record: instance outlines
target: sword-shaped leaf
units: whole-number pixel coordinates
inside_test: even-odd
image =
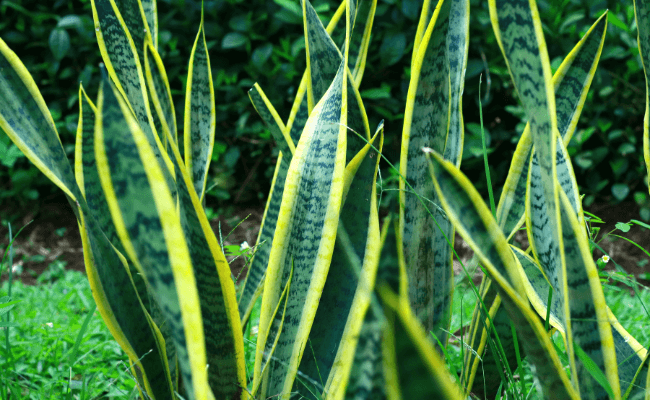
[[[566,399],[577,399],[578,395],[564,372],[558,356],[537,316],[530,307],[526,295],[524,286],[516,259],[510,250],[505,237],[481,197],[465,176],[452,164],[443,160],[438,154],[431,152],[429,157],[431,175],[442,206],[458,232],[474,251],[499,288],[499,295],[508,315],[515,325],[519,339],[522,343],[528,360],[534,367],[534,376],[536,385],[543,398]]]
[[[184,125],[184,138],[185,160],[186,166],[191,175],[194,187],[200,199],[203,200],[214,143],[215,129],[216,120],[214,90],[210,67],[209,56],[205,36],[202,11],[201,21],[196,39],[190,57],[186,90]]]
[[[100,89],[95,134],[95,155],[101,183],[120,239],[130,260],[144,276],[170,327],[173,340],[176,346],[180,369],[189,399],[214,399],[208,383],[206,351],[203,322],[192,261],[176,205],[163,173],[165,166],[156,161],[155,154],[147,138],[117,90],[105,78]]]
[[[646,89],[646,106],[644,120],[644,132],[643,139],[644,157],[646,165],[646,169],[650,171],[650,3],[643,0],[634,0],[635,19],[637,24],[638,32],[637,38],[639,50],[645,75]],[[650,172],[648,180],[650,184]]]
[[[158,134],[155,130],[154,118],[149,107],[150,103],[141,63],[136,45],[116,5],[114,0],[91,0],[97,40],[104,63],[109,75],[131,110],[148,140],[157,160],[166,164],[167,168],[162,170],[169,187],[174,187],[171,171],[173,167],[169,158],[165,152],[161,153],[161,143]]]
[[[170,136],[169,140],[175,169],[180,172],[176,179],[181,223],[188,245],[200,303],[204,330],[206,354],[208,365],[208,382],[217,398],[232,399],[244,398],[242,391],[246,386],[246,377],[242,330],[237,305],[234,283],[231,277],[231,271],[205,213],[198,196],[194,191],[190,174],[183,164],[179,150],[173,143]]]
[[[167,144],[168,131],[175,144],[178,145],[178,140],[176,118],[175,111],[168,79],[162,60],[156,50],[149,41],[145,47],[145,56],[144,60],[145,68],[145,74],[151,100],[161,124],[163,138],[162,142]]]
[[[629,392],[635,394],[642,392],[645,388],[643,378],[638,378],[647,372],[647,362],[644,366],[642,362],[648,353],[620,324],[609,308],[605,305],[604,310],[606,320],[610,323],[617,363],[621,392]],[[527,292],[529,300],[539,315],[547,315],[549,284],[535,260],[519,249],[511,247],[521,264]],[[561,309],[554,295],[551,304],[551,310],[549,314],[550,325],[556,328],[564,335],[564,327],[559,321],[558,315]]]
[[[12,50],[0,39],[0,97],[0,126],[13,142],[46,177],[73,199],[77,200],[81,197],[74,176],[73,172],[60,140],[53,120],[45,102],[32,77],[23,64]]]
[[[119,12],[125,27],[131,37],[137,53],[139,61],[143,63],[144,57],[144,50],[146,38],[149,34],[148,24],[146,18],[144,7],[144,3],[139,0],[113,0],[115,6]]]
[[[254,304],[261,292],[274,236],[287,173],[292,156],[295,150],[295,146],[278,114],[257,83],[249,92],[249,96],[258,113],[274,138],[280,150],[272,183],[268,201],[266,205],[257,241],[256,249],[248,270],[239,302],[239,308],[242,324],[246,323]]]
[[[465,73],[467,62],[469,39],[469,0],[454,0],[451,5],[449,30],[447,36],[447,54],[449,66],[450,105],[449,122],[449,130],[444,151],[444,158],[450,161],[459,167],[462,156],[462,152],[464,137],[464,130],[462,110],[462,95],[464,91]]]
[[[308,346],[298,369],[301,376],[306,376],[319,383],[316,387],[307,387],[311,383],[293,385],[298,392],[307,397],[313,392],[322,393],[328,392],[327,387],[337,387],[340,383],[331,383],[332,373],[336,373],[336,369],[348,369],[340,373],[348,374],[353,360],[354,348],[373,289],[379,260],[379,245],[380,239],[376,190],[375,186],[380,152],[383,144],[383,125],[381,125],[375,136],[354,158],[346,168],[346,187],[344,191],[345,200],[341,209],[339,227],[340,231],[336,240],[332,260],[308,340]],[[349,257],[355,257],[356,264]]]
[[[442,154],[447,139],[450,114],[450,79],[447,52],[447,39],[451,6],[454,0],[444,0],[433,12],[413,63],[403,127],[400,166],[400,201],[400,261],[408,276],[408,294],[415,314],[420,319],[427,330],[433,332],[445,347],[447,339],[446,331],[451,317],[451,300],[453,289],[452,250],[447,240],[453,241],[453,228],[446,218],[429,206],[429,201],[436,203],[435,192],[430,178],[427,173],[426,155],[420,150],[424,147],[431,147]],[[415,194],[407,193],[407,181]]]
[[[152,398],[158,399],[173,398],[175,369],[174,370],[175,346],[166,340],[169,336],[164,321],[155,321],[159,311],[156,304],[150,304],[149,294],[142,276],[123,259],[124,250],[111,219],[108,205],[101,189],[100,180],[94,157],[94,137],[96,108],[87,96],[84,90],[80,88],[79,96],[80,106],[80,114],[75,153],[75,170],[77,183],[87,203],[80,202],[80,206],[84,212],[83,224],[80,225],[86,270],[99,311],[114,337],[130,358],[131,363],[135,363],[139,372],[136,376],[142,378],[142,386]]]
[[[607,19],[602,15],[567,56],[554,75],[553,80],[556,96],[558,128],[565,144],[569,141],[574,131],[586,98],[603,46],[607,23]],[[527,179],[533,147],[528,123],[518,143],[497,209],[497,221],[509,241],[524,221]],[[478,370],[478,361],[472,352],[468,352],[468,368],[463,369],[467,387],[472,388],[475,376],[479,386],[485,373],[485,382],[496,382],[497,371],[488,368],[475,375]],[[561,157],[556,160],[558,171],[564,170],[568,179],[560,180],[566,193],[571,193],[573,198],[577,198],[577,188],[574,175],[568,173],[566,164],[567,158]],[[482,355],[486,337],[480,337],[469,345]],[[532,272],[535,276],[528,275],[528,279],[546,279],[536,266]],[[472,326],[479,323],[472,331],[482,332],[482,322],[473,319]],[[505,330],[498,335],[506,341],[511,334]],[[559,324],[556,318],[557,313],[551,312],[551,320]],[[473,392],[483,395],[482,388],[477,387]],[[496,288],[492,287],[490,296],[494,297]],[[504,347],[509,356],[515,349],[509,351]],[[545,312],[539,315],[546,316]],[[471,376],[467,375],[471,370]],[[524,262],[520,257],[520,262]]]
[[[565,58],[553,77],[553,83],[555,91],[558,129],[565,145],[569,143],[578,121],[603,48],[607,25],[606,13],[592,25],[585,35]],[[534,148],[530,131],[530,124],[527,124],[523,134],[518,143],[497,209],[497,220],[506,237],[510,239],[516,230],[523,224],[525,209],[525,196],[530,156]],[[575,185],[575,179],[569,181],[561,180],[562,183]],[[565,188],[565,193],[574,193],[574,189]],[[561,163],[556,160],[556,165],[561,169]]]
[[[383,330],[383,356],[387,398],[393,400],[458,399],[463,399],[461,389],[455,384],[442,359],[433,346],[427,334],[410,308],[408,299],[404,297],[399,297],[384,286],[380,290],[386,316],[386,323]]]
[[[147,21],[148,32],[150,32],[152,41],[154,48],[158,49],[158,17],[157,0],[141,0],[142,7],[145,17],[146,23]]]
[[[620,398],[621,395],[616,357],[612,333],[606,310],[606,304],[597,269],[592,257],[585,229],[576,216],[574,206],[564,192],[560,191],[560,207],[565,258],[567,262],[566,278],[569,291],[569,302],[572,337],[575,345],[582,349],[599,369],[605,373],[611,389],[608,391],[596,381],[580,358],[576,358],[576,364],[579,390],[583,398],[590,399],[607,399],[613,394],[613,398]]]
[[[289,294],[286,321],[272,361],[267,368],[269,373],[265,396],[280,395],[284,398],[288,398],[313,320],[332,256],[343,192],[346,144],[347,94],[347,77],[345,63],[342,63],[335,79],[327,93],[315,108],[306,126],[290,165],[287,176],[265,282],[260,319],[255,365],[254,388],[260,379],[263,352],[269,334],[271,312],[277,303],[281,286],[285,283],[293,266],[294,280]]]

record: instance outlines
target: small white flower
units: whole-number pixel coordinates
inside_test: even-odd
[[[240,248],[239,250],[242,251],[250,248],[250,245],[246,242],[248,241],[245,241],[241,243]]]
[[[53,323],[51,322],[46,322],[48,323],[44,324],[50,328],[53,328]]]
[[[604,263],[608,263],[610,259],[610,257],[606,255],[603,255],[602,258],[602,260]]]

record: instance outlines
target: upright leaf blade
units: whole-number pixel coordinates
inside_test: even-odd
[[[148,140],[117,91],[110,86],[108,79],[104,79],[98,102],[98,111],[95,133],[96,157],[100,180],[119,236],[131,262],[143,273],[170,326],[178,355],[179,364],[189,399],[210,399],[214,397],[208,385],[204,331],[194,273],[186,239],[182,229],[180,217],[163,173],[164,166],[155,161],[154,152]]]
[[[184,135],[185,159],[186,166],[192,177],[193,185],[201,201],[204,195],[209,167],[213,151],[216,119],[214,91],[211,73],[209,57],[205,40],[205,36],[202,10],[202,15],[198,33],[190,56],[185,103]]]
[[[644,157],[646,165],[646,169],[650,171],[650,5],[647,1],[641,0],[634,0],[634,6],[636,23],[638,28],[638,33],[637,38],[639,51],[644,69],[646,86],[646,106],[644,120],[644,132],[643,139]],[[648,183],[650,183],[650,172],[649,173]]]
[[[442,153],[448,136],[450,103],[449,68],[447,49],[447,38],[452,0],[445,0],[437,6],[429,21],[413,62],[404,120],[400,164],[400,175],[406,179],[400,181],[400,239],[398,254],[408,276],[408,294],[415,313],[423,322],[425,329],[434,333],[445,347],[447,339],[446,330],[451,318],[450,308],[453,289],[453,276],[450,247],[445,238],[452,240],[453,230],[449,222],[432,207],[428,207],[429,201],[437,202],[432,182],[427,173],[427,160],[420,148],[430,147]],[[407,181],[415,194],[407,193]],[[422,13],[428,12],[426,7]]]
[[[328,91],[312,113],[289,167],[278,223],[273,241],[263,296],[256,355],[254,387],[260,379],[263,352],[269,333],[271,312],[277,303],[280,288],[288,278],[292,265],[294,272],[294,281],[289,294],[287,311],[291,313],[288,317],[275,353],[276,360],[269,364],[269,384],[265,396],[280,395],[284,398],[289,396],[304,347],[316,310],[316,305],[324,285],[332,254],[343,189],[343,174],[345,163],[347,100],[347,76],[343,62],[336,77]]]
[[[152,103],[159,119],[161,123],[163,139],[163,143],[167,143],[167,131],[175,144],[178,145],[178,140],[176,116],[168,78],[162,61],[158,53],[151,43],[147,42],[145,48],[145,57],[144,59],[146,79]]]

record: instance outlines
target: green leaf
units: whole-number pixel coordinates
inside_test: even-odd
[[[617,199],[615,200],[621,201],[625,199],[628,195],[630,191],[629,187],[627,184],[623,183],[618,183],[613,185],[612,186],[611,191],[613,196]]]
[[[69,35],[65,29],[56,28],[51,31],[48,42],[55,59],[58,61],[62,60],[66,55],[70,48],[70,40]]]
[[[438,203],[433,184],[427,173],[427,159],[421,148],[429,146],[442,154],[447,140],[451,106],[449,65],[447,44],[451,4],[460,2],[447,0],[433,13],[413,62],[403,126],[400,165],[400,175],[405,178],[400,180],[400,241],[398,254],[409,279],[408,293],[414,313],[420,318],[427,331],[432,331],[446,347],[447,332],[451,318],[451,294],[453,290],[452,249],[449,243],[453,242],[453,229],[447,218],[430,205]],[[455,133],[460,135],[457,124]],[[411,190],[407,191],[407,181]]]
[[[330,88],[311,114],[289,168],[269,261],[262,302],[255,364],[254,387],[260,382],[263,354],[268,337],[274,335],[271,331],[271,313],[278,301],[281,285],[285,284],[293,268],[295,276],[289,294],[287,311],[289,315],[274,355],[268,366],[268,387],[260,395],[264,397],[291,392],[296,372],[316,310],[316,305],[323,289],[332,254],[343,192],[343,183],[345,163],[345,146],[347,111],[347,77],[344,62]]]
[[[162,142],[166,144],[168,136],[171,136],[174,143],[178,146],[178,140],[176,116],[168,78],[162,61],[158,53],[149,41],[145,48],[145,67],[146,79],[152,104],[161,123],[161,127],[163,138]]]
[[[534,366],[536,382],[541,389],[543,397],[571,398],[576,400],[578,397],[564,372],[557,354],[537,317],[530,308],[526,295],[525,287],[514,256],[510,250],[506,240],[489,210],[478,193],[468,180],[458,169],[435,153],[428,153],[430,162],[429,167],[441,204],[455,228],[477,255],[481,263],[488,271],[499,288],[498,292],[509,316],[517,329],[517,333],[530,363]]]
[[[151,36],[151,40],[154,46],[154,48],[158,49],[158,13],[157,0],[140,0],[147,25],[148,31]]]
[[[386,322],[383,328],[383,335],[382,352],[386,385],[387,398],[392,400],[411,399],[416,400],[435,399],[459,399],[463,398],[461,390],[453,380],[440,356],[432,344],[410,307],[406,298],[397,296],[384,286],[380,292],[384,305],[384,311],[386,315]]]
[[[205,34],[202,14],[201,22],[190,57],[186,90],[184,116],[184,137],[185,163],[199,198],[203,200],[214,143],[216,119],[214,90],[207,47],[205,40]]]
[[[248,38],[244,35],[238,32],[230,32],[223,37],[221,45],[222,49],[232,49],[240,47],[244,45],[248,42]]]
[[[72,169],[57,133],[53,119],[32,77],[13,51],[0,38],[0,85],[3,89],[0,98],[0,127],[29,160],[57,186],[73,199],[79,199],[81,195],[76,184]]]
[[[385,35],[380,47],[379,52],[381,58],[381,62],[383,65],[390,66],[395,64],[403,57],[407,43],[406,35],[402,32],[389,32]]]
[[[75,154],[75,171],[78,184],[85,200],[79,202],[84,218],[80,228],[87,274],[98,309],[113,336],[132,362],[139,366],[140,376],[148,393],[162,399],[173,399],[173,366],[161,351],[163,337],[158,329],[163,325],[155,322],[152,317],[155,313],[144,305],[150,305],[150,299],[144,279],[133,266],[128,264],[124,258],[125,251],[111,219],[109,207],[101,187],[99,174],[95,161],[94,133],[96,118],[96,109],[81,87],[79,96],[80,112],[80,122],[78,127]],[[168,348],[168,356],[173,356],[175,349],[173,345]]]
[[[615,226],[618,229],[625,233],[626,231],[627,233],[630,229],[631,224],[627,223],[618,222]]]
[[[609,12],[607,16],[607,20],[613,24],[611,25],[613,25],[627,32],[629,32],[629,28],[626,23],[623,22],[615,13],[611,12]]]
[[[309,377],[325,379],[330,383],[334,378],[326,378],[339,369],[348,369],[338,374],[348,374],[351,367],[353,350],[363,317],[370,303],[379,260],[379,247],[380,237],[377,207],[376,179],[381,150],[383,143],[383,125],[381,125],[372,141],[363,148],[346,168],[346,193],[339,219],[338,233],[325,285],[320,298],[318,307],[308,339],[309,344],[298,368],[304,374]],[[295,384],[293,388],[306,397],[313,391],[309,384]],[[329,393],[322,386],[328,387],[323,380],[318,387],[318,392]],[[373,144],[379,152],[371,148]]]
[[[145,277],[171,329],[185,388],[190,399],[208,399],[211,393],[208,383],[206,348],[201,310],[190,254],[174,199],[163,170],[167,167],[157,161],[148,139],[117,90],[113,88],[105,76],[100,92],[95,133],[95,154],[100,180],[116,229],[130,261]]]

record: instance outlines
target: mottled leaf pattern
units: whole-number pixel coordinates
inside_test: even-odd
[[[56,185],[72,198],[77,200],[81,197],[76,184],[73,172],[57,133],[54,123],[47,107],[32,77],[13,51],[0,39],[0,100],[0,126],[18,147],[30,160],[40,170]]]
[[[433,346],[427,334],[413,313],[406,298],[399,298],[387,289],[380,291],[384,305],[387,323],[384,324],[383,335],[382,352],[387,384],[387,397],[391,400],[419,400],[432,399],[451,400],[462,399],[461,390],[453,381],[442,359]]]
[[[362,320],[369,303],[376,275],[379,258],[379,245],[380,238],[375,185],[379,158],[379,153],[367,144],[346,169],[346,182],[351,181],[340,215],[339,230],[345,230],[346,239],[342,239],[340,234],[336,241],[331,263],[308,340],[309,344],[299,366],[299,373],[317,382],[321,379],[329,381],[330,371],[335,370],[336,358],[346,357],[347,369],[351,366],[353,351],[355,338],[360,330]],[[307,398],[314,389],[300,384],[294,384],[294,389]],[[346,249],[347,245],[354,254],[362,269],[352,263]],[[380,151],[384,137],[375,136],[373,142]],[[324,381],[315,390],[324,393]]]
[[[190,58],[185,101],[184,134],[185,163],[188,171],[191,175],[195,190],[201,200],[203,199],[214,142],[216,120],[214,90],[213,85],[202,16],[199,29]]]
[[[499,288],[499,294],[506,311],[516,327],[518,336],[523,344],[528,360],[534,367],[535,382],[540,393],[546,398],[569,399],[577,399],[578,395],[574,390],[562,368],[558,357],[536,314],[531,309],[527,299],[523,282],[514,256],[510,250],[505,239],[492,215],[478,193],[468,180],[458,169],[435,153],[429,153],[431,175],[442,205],[457,231],[475,252],[483,265],[488,271]]]
[[[162,143],[167,143],[167,132],[169,132],[175,144],[178,145],[177,127],[175,111],[168,80],[164,66],[158,53],[149,41],[145,48],[145,72],[147,84],[154,109],[161,123],[162,131],[159,133],[163,136]]]
[[[317,303],[324,285],[333,250],[343,187],[347,106],[345,65],[343,62],[336,77],[327,93],[314,109],[297,147],[288,172],[265,283],[259,327],[254,382],[254,387],[260,378],[262,355],[270,329],[270,313],[277,303],[280,288],[286,281],[293,265],[294,279],[289,295],[285,325],[274,354],[275,358],[269,364],[269,384],[263,396],[282,395],[288,397],[315,313]]]
[[[158,48],[158,19],[157,0],[141,0],[141,2],[145,17],[151,36],[153,44],[156,49]]]
[[[400,174],[407,180],[400,180],[400,213],[401,261],[408,275],[408,294],[416,316],[421,320],[428,331],[432,331],[445,346],[447,339],[446,329],[450,319],[451,294],[453,290],[453,275],[451,259],[451,248],[445,238],[453,241],[453,230],[448,220],[437,211],[429,202],[437,203],[432,182],[427,173],[427,160],[421,148],[430,147],[442,153],[448,136],[450,103],[449,68],[447,49],[447,37],[452,0],[445,0],[433,13],[413,63],[403,127],[400,166]],[[415,193],[407,192],[407,182]]]
[[[155,157],[147,139],[116,90],[111,87],[108,79],[104,79],[98,102],[98,110],[95,134],[96,158],[101,184],[106,196],[113,221],[129,259],[145,277],[170,327],[172,337],[176,346],[180,368],[189,399],[207,399],[212,395],[207,380],[205,342],[198,295],[190,255],[175,204],[162,172],[165,167],[154,161]]]

